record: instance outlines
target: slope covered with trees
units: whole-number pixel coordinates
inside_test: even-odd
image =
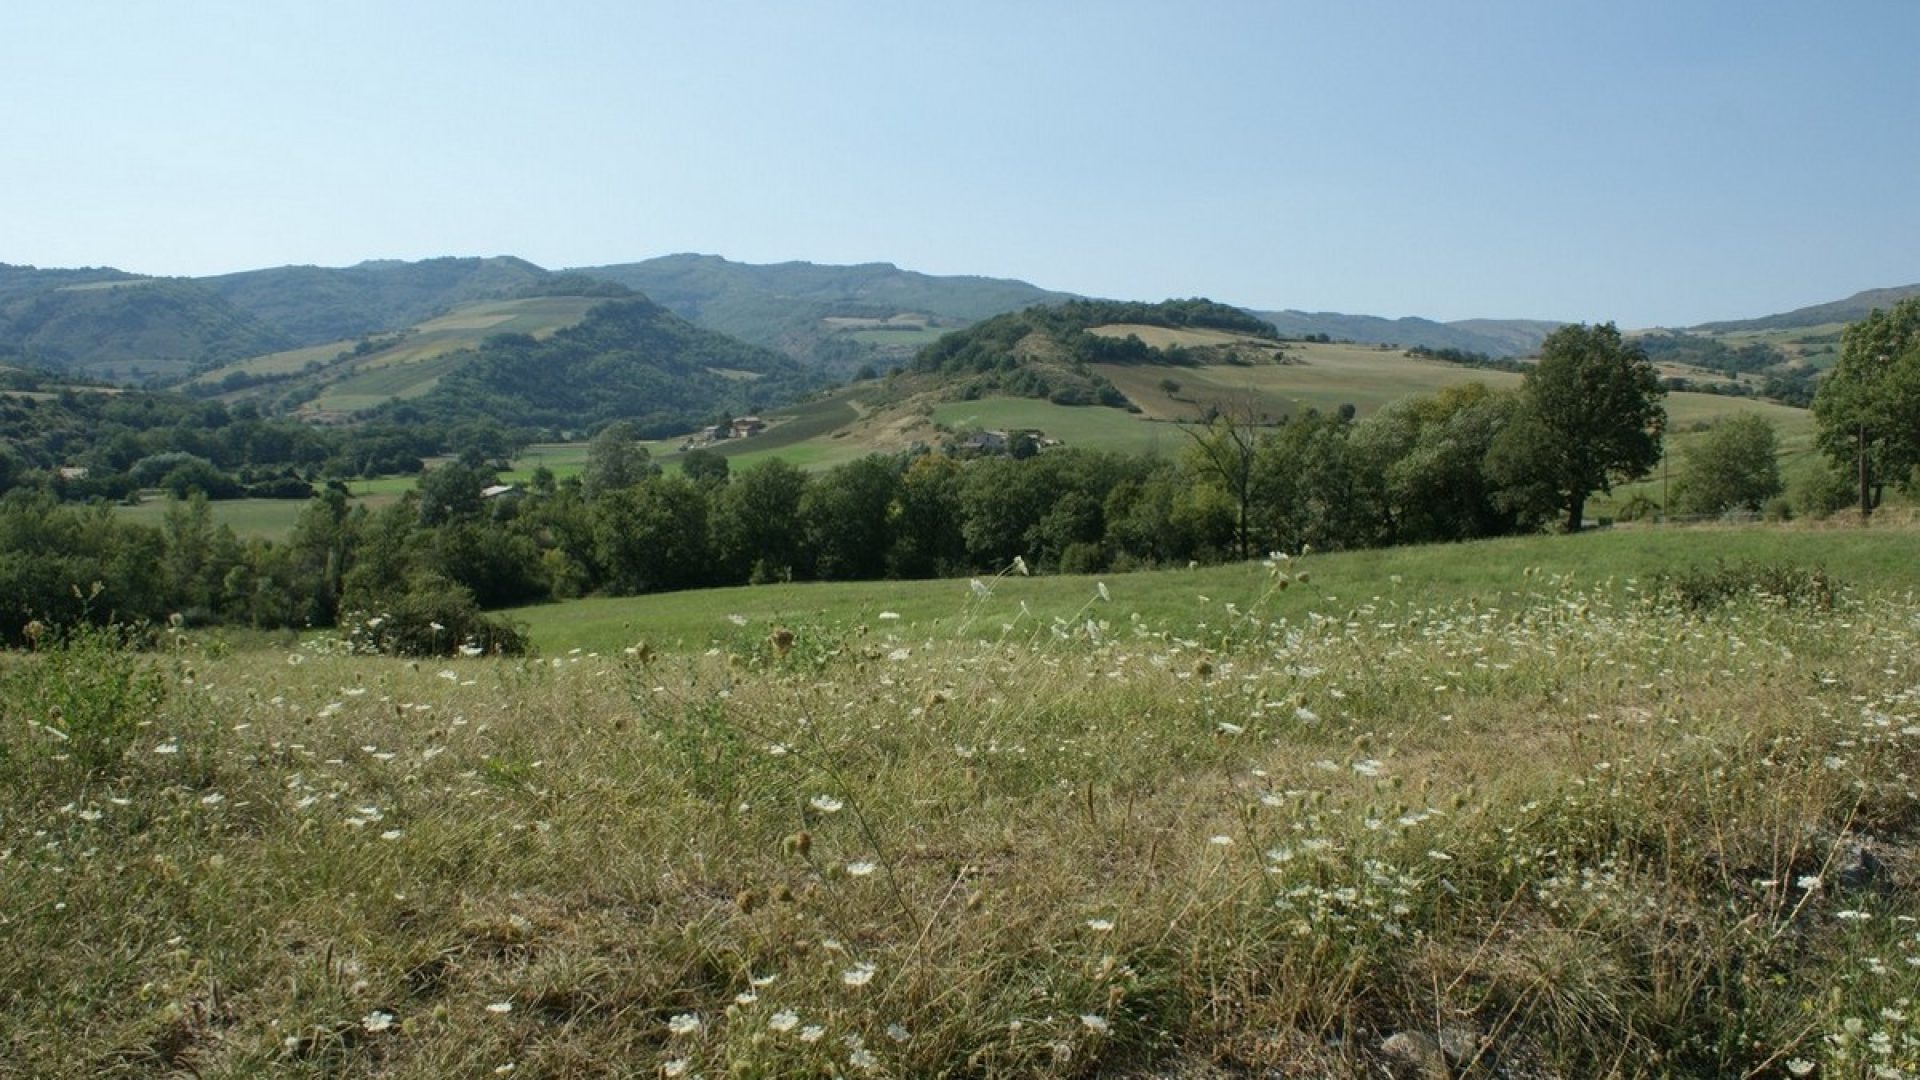
[[[287,266],[202,278],[201,283],[240,310],[272,328],[295,346],[330,342],[413,325],[465,302],[518,296],[554,275],[533,264],[514,257],[474,258],[445,257],[412,262],[392,260],[368,261],[349,267]]]
[[[796,397],[814,384],[814,378],[785,356],[702,329],[641,297],[602,303],[578,323],[542,340],[518,333],[491,337],[425,395],[388,407],[389,417],[425,417],[445,422],[488,419],[509,427],[526,427],[558,432],[591,430],[617,420],[629,421],[646,438],[682,434],[725,413],[748,413]]]
[[[178,377],[223,362],[285,347],[287,340],[277,329],[226,302],[219,294],[194,280],[143,278],[113,270],[45,271],[27,267],[0,266],[0,341],[25,360],[43,367],[132,383]]]
[[[1266,358],[1278,357],[1279,341],[1275,328],[1245,311],[1202,298],[1155,303],[1091,300],[1077,300],[1000,315],[962,331],[946,335],[916,354],[910,370],[956,378],[963,397],[992,392],[1047,399],[1059,404],[1127,405],[1127,399],[1107,378],[1090,369],[1091,364],[1190,364],[1217,357],[1176,345],[1161,347],[1148,344],[1137,335],[1093,332],[1104,328],[1135,327],[1218,331],[1240,337]],[[1240,360],[1250,360],[1245,348],[1225,348]]]

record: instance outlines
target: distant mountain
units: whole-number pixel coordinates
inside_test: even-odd
[[[1554,321],[1477,319],[1446,323],[1415,317],[1392,319],[1363,315],[1287,310],[1254,312],[1275,325],[1283,337],[1302,338],[1323,334],[1332,340],[1436,349],[1456,349],[1499,357],[1525,356],[1533,352],[1551,331],[1564,324]]]
[[[798,262],[764,265],[738,263],[713,255],[680,254],[627,264],[579,268],[572,272],[617,282],[643,294],[699,326],[784,353],[806,365],[841,377],[869,364],[879,367],[897,367],[942,333],[1020,308],[1070,299],[1072,295],[1043,289],[1021,281],[972,276],[937,276],[902,270],[889,263],[837,266]]]
[[[1876,309],[1888,309],[1904,299],[1920,295],[1920,283],[1903,286],[1862,291],[1845,299],[1801,308],[1787,312],[1754,319],[1705,323],[1690,329],[1704,333],[1801,329],[1857,321]]]
[[[463,303],[513,297],[553,276],[547,270],[515,257],[469,258],[444,257],[412,262],[390,260],[368,261],[349,267],[285,266],[198,279],[228,302],[282,334],[292,347],[313,345],[403,328],[427,320]]]
[[[211,365],[285,347],[289,342],[277,329],[229,303],[215,291],[192,279],[142,277],[114,269],[50,270],[0,265],[0,339],[28,363],[128,383],[176,378]]]

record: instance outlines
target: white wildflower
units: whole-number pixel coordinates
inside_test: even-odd
[[[677,1036],[693,1035],[699,1032],[703,1026],[701,1018],[698,1013],[684,1013],[673,1016],[668,1022],[668,1029],[671,1034]]]
[[[862,987],[871,981],[877,970],[876,966],[872,963],[863,961],[841,973],[841,979],[844,984],[850,987]]]
[[[841,800],[825,794],[821,794],[813,797],[810,801],[810,805],[815,809],[823,813],[834,813],[843,809],[844,804]]]

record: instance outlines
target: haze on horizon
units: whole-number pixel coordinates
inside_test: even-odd
[[[739,261],[891,262],[920,272],[1018,277],[1052,289],[1138,300],[1202,294],[1239,305],[1433,318],[1520,317],[1678,325],[1764,314],[1920,279],[1920,222],[1907,191],[1920,166],[1911,113],[1920,81],[1907,53],[1920,28],[1920,6],[1893,0],[1814,6],[1780,3],[1562,5],[1232,2],[1177,6],[1146,2],[895,6],[872,3],[421,3],[73,5],[31,0],[0,18],[1,262],[195,276],[288,264],[346,265],[367,259],[511,253],[557,269],[699,250]]]

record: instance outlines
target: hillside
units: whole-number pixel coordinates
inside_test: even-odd
[[[195,396],[257,401],[276,411],[296,410],[312,419],[336,419],[398,399],[416,397],[429,391],[441,376],[464,361],[465,355],[496,334],[518,334],[540,339],[579,322],[604,297],[559,295],[470,303],[401,330],[270,353],[208,370],[188,382],[184,389]]]
[[[684,433],[724,413],[745,414],[795,398],[814,383],[814,377],[789,358],[697,327],[645,298],[600,302],[578,322],[543,337],[520,333],[493,334],[473,349],[441,357],[445,366],[429,388],[404,403],[405,414],[449,421],[489,419],[510,427],[531,427],[556,432],[582,432],[616,419],[629,420],[644,437],[662,437]],[[399,405],[388,405],[386,415],[401,416]]]
[[[225,301],[218,293],[191,279],[145,278],[110,269],[50,270],[0,265],[0,342],[32,363],[58,370],[127,382],[167,381],[217,363],[286,347],[288,340],[274,328]]]
[[[1753,319],[1706,323],[1693,328],[1696,332],[1721,334],[1744,331],[1807,329],[1857,321],[1876,309],[1886,309],[1909,297],[1920,296],[1920,283],[1903,286],[1866,290],[1844,299],[1805,307],[1786,312]]]
[[[1273,324],[1284,337],[1305,338],[1323,335],[1334,341],[1458,350],[1498,357],[1528,356],[1552,330],[1563,324],[1554,321],[1477,319],[1446,323],[1415,317],[1389,319],[1365,315],[1287,310],[1254,313]]]
[[[990,392],[1045,399],[1056,404],[1126,406],[1128,402],[1107,377],[1092,370],[1092,365],[1132,365],[1273,364],[1286,362],[1286,349],[1268,324],[1242,310],[1201,298],[1157,303],[1078,300],[1001,315],[942,338],[915,355],[910,370],[922,374],[937,374],[956,380],[956,396],[975,397]]]
[[[412,326],[466,302],[509,297],[552,276],[544,269],[517,258],[446,258],[409,262],[391,260],[369,261],[345,268],[294,266],[248,271],[199,280],[233,306],[275,329],[293,346],[314,345]]]
[[[764,265],[743,264],[712,255],[680,254],[628,264],[581,268],[573,272],[620,283],[641,293],[698,326],[776,350],[831,375],[844,376],[866,366],[897,367],[940,334],[998,314],[1070,297],[1020,281],[972,276],[937,276],[902,270],[888,263],[837,266],[798,262]]]

